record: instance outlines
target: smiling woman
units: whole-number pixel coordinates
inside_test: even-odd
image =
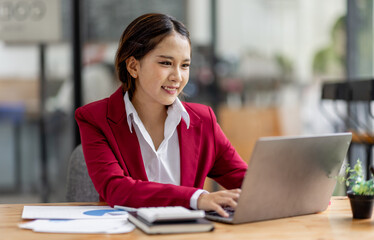
[[[136,19],[126,28],[121,37],[116,57],[116,66],[120,80],[124,86],[124,90],[128,90],[130,98],[131,100],[135,89],[135,79],[138,77],[128,71],[128,59],[131,58],[136,60],[140,60],[151,51],[166,37],[172,34],[177,34],[179,38],[184,38],[183,40],[188,41],[188,49],[189,47],[188,59],[190,59],[191,51],[190,42],[191,44],[189,33],[183,24],[172,17],[160,14],[145,14]],[[165,60],[169,60],[173,56],[161,55],[167,58],[161,59],[161,63],[163,59],[165,65],[169,65]]]
[[[132,56],[126,59],[126,63],[127,69],[130,74],[135,80],[135,89],[131,101],[135,108],[139,116],[142,123],[152,139],[155,149],[159,147],[164,138],[164,124],[167,117],[166,106],[172,105],[188,81],[189,75],[190,53],[191,51],[189,41],[177,33],[173,32],[167,36],[151,51],[138,61]]]
[[[121,37],[116,57],[116,69],[123,86],[108,98],[84,106],[76,110],[76,117],[80,130],[83,150],[90,177],[102,200],[111,205],[122,205],[132,207],[171,206],[182,206],[195,209],[214,210],[223,216],[229,216],[221,207],[225,206],[236,207],[241,185],[247,168],[246,163],[242,160],[223,133],[211,108],[200,104],[182,102],[177,98],[189,80],[189,68],[191,60],[191,45],[188,31],[182,23],[170,16],[162,14],[146,14],[134,20],[125,30]],[[210,193],[202,189],[207,176],[212,178],[229,190]]]
[[[140,60],[136,59],[132,56],[126,60],[127,69],[131,76],[136,79],[135,84],[135,91],[131,100],[141,120],[152,139],[156,149],[159,147],[164,137],[164,124],[167,116],[165,107],[173,104],[179,94],[187,84],[189,76],[190,52],[190,45],[187,39],[177,33],[173,32],[162,40],[157,46]]]
[[[172,104],[187,83],[189,76],[190,54],[190,45],[187,39],[177,33],[172,33],[162,41],[151,51],[140,60],[131,57],[126,60],[127,71],[136,79],[135,84],[136,91],[133,93],[133,97],[131,100],[138,111],[138,107],[145,106],[143,103],[147,102],[150,106],[158,108],[154,104],[159,105],[158,107]]]

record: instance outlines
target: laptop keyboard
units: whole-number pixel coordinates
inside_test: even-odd
[[[235,210],[233,208],[229,207],[224,207],[223,209],[229,214],[229,218],[232,218],[234,214]],[[221,217],[221,215],[220,215],[215,211],[206,211],[206,215]]]

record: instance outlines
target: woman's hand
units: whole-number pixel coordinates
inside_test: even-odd
[[[220,215],[224,217],[229,217],[229,214],[221,207],[226,206],[228,206],[233,208],[234,209],[236,208],[238,199],[240,195],[241,191],[241,189],[234,189],[230,190],[223,190],[211,193],[202,193],[199,197],[197,201],[197,208],[202,210],[209,211],[215,211]]]

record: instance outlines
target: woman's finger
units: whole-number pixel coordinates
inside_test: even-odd
[[[229,217],[229,215],[220,205],[213,203],[213,208],[212,210],[218,213],[220,216],[225,217]]]

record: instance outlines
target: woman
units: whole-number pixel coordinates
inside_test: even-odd
[[[146,14],[134,20],[126,29],[122,35],[116,57],[116,69],[123,86],[108,98],[78,108],[75,115],[80,129],[83,150],[89,174],[100,197],[110,205],[122,205],[131,207],[168,206],[178,205],[193,209],[214,210],[223,216],[228,216],[221,206],[236,207],[241,185],[247,166],[237,153],[223,133],[216,121],[215,115],[209,107],[199,104],[180,102],[177,98],[188,81],[191,58],[191,45],[188,31],[183,24],[172,17],[161,14]],[[212,193],[201,190],[207,175],[228,189]]]

